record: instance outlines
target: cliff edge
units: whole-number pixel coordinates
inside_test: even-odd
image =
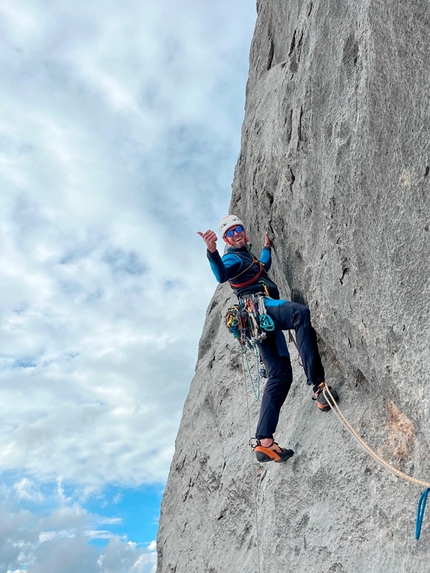
[[[234,177],[231,210],[247,222],[256,253],[267,229],[274,240],[272,275],[285,297],[309,304],[329,383],[339,391],[341,409],[365,441],[391,465],[412,476],[430,481],[430,407],[428,387],[430,380],[429,241],[430,215],[430,17],[428,0],[305,1],[259,0],[251,54],[241,151]],[[247,441],[253,435],[259,410],[242,364],[241,348],[223,326],[223,316],[233,301],[229,286],[219,285],[209,307],[200,345],[196,371],[185,406],[164,498],[158,538],[158,573],[389,573],[427,573],[430,556],[430,516],[425,518],[420,540],[414,540],[416,508],[422,488],[398,478],[376,464],[347,433],[332,413],[318,413],[291,343],[294,383],[283,408],[276,436],[281,444],[294,450],[296,455],[285,464],[257,465]]]

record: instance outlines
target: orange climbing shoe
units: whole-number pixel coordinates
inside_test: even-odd
[[[329,401],[330,397],[329,395],[327,400],[323,391],[326,388],[328,388],[335,401],[337,402],[339,398],[337,392],[333,390],[331,386],[328,386],[323,382],[318,385],[319,386],[314,387],[314,393],[313,400],[317,401],[317,406],[319,410],[323,411],[327,411],[331,409],[331,405]]]
[[[274,441],[271,446],[267,447],[262,446],[259,440],[257,440],[257,444],[254,448],[258,462],[264,463],[265,462],[273,461],[277,463],[281,463],[285,462],[295,454],[292,450],[282,448]]]

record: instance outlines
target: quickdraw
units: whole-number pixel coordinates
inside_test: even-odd
[[[264,302],[265,295],[259,294],[254,295],[247,295],[239,299],[239,303],[228,309],[225,319],[226,326],[236,339],[240,342],[243,354],[244,370],[246,366],[251,384],[257,402],[260,396],[260,385],[261,377],[265,377],[266,373],[264,368],[260,368],[261,363],[258,343],[265,339],[268,333],[275,329],[274,323],[271,317],[267,314]],[[247,354],[247,350],[252,350],[255,356],[256,370],[257,373],[254,379]]]

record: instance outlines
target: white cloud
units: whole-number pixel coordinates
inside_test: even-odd
[[[0,9],[0,13],[7,22],[9,24],[3,28],[3,34],[7,30],[9,33],[9,39],[13,42],[25,42],[33,38],[36,31],[39,27],[39,22],[37,16],[32,10],[30,6],[21,5],[13,0],[3,0]]]
[[[13,487],[19,500],[27,500],[39,502],[43,501],[43,496],[40,490],[36,484],[27,478],[22,478],[19,482],[15,483]]]
[[[39,542],[42,543],[56,539],[63,538],[73,539],[75,535],[75,531],[73,530],[62,530],[58,531],[49,531],[43,532],[39,534]]]
[[[126,6],[109,2],[98,16],[95,2],[52,4],[47,12],[41,2],[33,1],[21,22],[22,7],[4,4],[11,62],[0,70],[5,79],[3,101],[8,112],[0,126],[0,166],[5,192],[0,199],[0,251],[1,395],[5,409],[4,432],[0,433],[0,461],[6,469],[23,467],[42,479],[61,474],[67,479],[82,479],[90,485],[110,478],[132,483],[165,479],[186,389],[193,372],[197,341],[204,318],[204,310],[215,285],[205,259],[203,245],[195,232],[223,213],[221,205],[226,204],[239,133],[237,122],[232,144],[233,118],[224,97],[236,98],[239,88],[224,89],[230,76],[238,72],[232,47],[241,40],[236,27],[220,8],[208,3],[209,13],[189,18],[198,7],[192,2],[180,7],[167,1],[158,7],[129,0]],[[16,391],[25,394],[26,400],[16,401]],[[154,441],[161,450],[153,451]]]

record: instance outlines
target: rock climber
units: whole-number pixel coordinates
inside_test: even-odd
[[[282,330],[295,330],[298,349],[309,385],[313,386],[314,398],[319,409],[323,411],[329,410],[330,406],[324,396],[324,371],[317,346],[316,335],[311,323],[308,306],[285,300],[280,300],[278,286],[267,276],[271,266],[271,240],[266,232],[260,260],[250,252],[249,242],[244,223],[235,215],[228,215],[221,220],[219,227],[221,237],[228,246],[222,258],[217,249],[217,236],[214,231],[198,232],[206,244],[208,261],[219,284],[228,281],[239,300],[247,295],[258,294],[265,295],[266,313],[274,320],[275,332],[267,332],[267,337],[259,343],[260,355],[265,366],[268,378],[262,399],[259,418],[256,431],[256,445],[254,449],[258,462],[274,461],[279,463],[287,461],[295,453],[290,449],[282,448],[274,440],[273,435],[277,427],[280,410],[286,398],[292,383],[292,369],[288,350]],[[337,393],[331,389],[333,397],[337,400]]]

